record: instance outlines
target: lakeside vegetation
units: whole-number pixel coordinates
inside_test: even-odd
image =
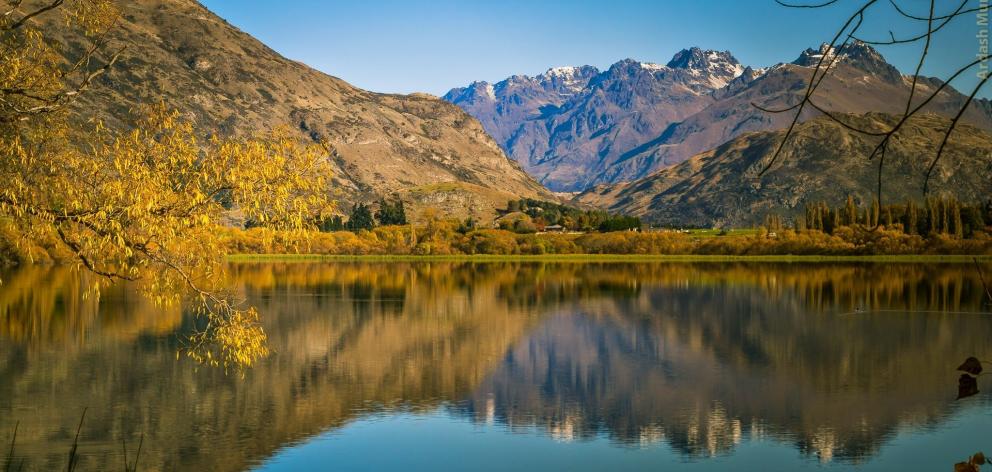
[[[356,255],[281,254],[232,254],[227,257],[228,261],[234,263],[251,263],[284,262],[288,263],[327,262],[387,263],[418,262],[463,262],[476,263],[499,262],[594,263],[717,263],[727,262],[758,263],[833,263],[856,262],[881,263],[929,263],[972,264],[976,261],[981,263],[992,262],[992,255],[875,255],[853,256],[777,255],[633,255],[611,254],[555,254],[533,255]]]
[[[786,255],[829,256],[916,255],[979,255],[992,254],[992,236],[987,232],[976,233],[972,238],[960,238],[944,234],[936,234],[925,237],[904,233],[896,228],[855,226],[840,228],[831,235],[817,230],[786,230],[771,232],[763,229],[739,234],[715,235],[699,235],[674,231],[622,232],[571,234],[542,233],[538,234],[521,234],[499,229],[481,229],[459,232],[456,222],[435,224],[380,227],[371,231],[292,234],[275,232],[261,228],[246,230],[227,229],[222,239],[229,254],[400,255],[643,255],[752,256]]]
[[[962,256],[992,255],[992,228],[969,229],[968,237],[939,232],[923,235],[906,233],[900,224],[871,227],[860,223],[833,228],[831,233],[813,229],[672,230],[652,230],[579,233],[537,232],[520,233],[507,229],[469,227],[462,221],[434,217],[421,224],[379,226],[369,229],[327,231],[288,231],[262,227],[243,229],[217,226],[214,232],[219,247],[226,254],[241,258],[263,255],[267,257],[393,257],[424,257],[483,258],[487,256],[502,257],[567,257],[577,261],[584,256],[601,258],[605,256],[635,259],[647,256],[675,258],[765,258],[780,260],[801,258],[805,260],[851,258],[856,261],[898,256],[905,261]],[[17,228],[10,223],[0,222],[0,261],[11,263],[73,261],[73,255],[54,240],[37,239],[30,245],[9,243],[18,238]]]
[[[225,229],[221,238],[228,254],[299,254],[335,256],[456,256],[633,255],[726,257],[782,256],[830,257],[992,255],[992,228],[985,223],[992,220],[992,203],[963,204],[953,199],[930,198],[921,207],[914,204],[879,206],[877,201],[862,209],[850,197],[844,206],[832,209],[823,202],[807,209],[805,217],[787,229],[779,218],[770,218],[764,227],[749,229],[652,229],[643,227],[638,219],[576,209],[561,205],[528,200],[512,201],[490,228],[473,222],[442,218],[433,213],[423,216],[419,224],[375,224],[407,222],[401,203],[380,202],[380,208],[373,219],[371,208],[355,205],[355,215],[364,223],[357,227],[350,222],[336,225],[349,231],[286,233],[263,228]]]

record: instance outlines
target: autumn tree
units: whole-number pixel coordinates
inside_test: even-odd
[[[152,104],[140,113],[129,130],[109,130],[97,122],[87,123],[76,108],[76,97],[86,92],[101,73],[112,67],[124,50],[112,47],[109,37],[120,14],[109,0],[52,0],[28,2],[8,0],[0,12],[0,181],[0,217],[20,229],[19,244],[44,238],[57,240],[83,268],[101,276],[101,284],[121,280],[136,281],[147,296],[162,304],[190,301],[204,320],[202,329],[189,338],[185,351],[193,359],[226,368],[245,369],[268,353],[256,309],[236,303],[223,286],[222,265],[225,255],[216,229],[227,208],[259,224],[291,231],[304,230],[330,210],[325,191],[329,169],[324,148],[303,145],[287,131],[274,131],[248,139],[202,138],[189,122],[163,104]],[[62,27],[77,28],[91,43],[80,58],[68,63],[60,53],[62,46],[34,24],[43,15],[62,15]]]

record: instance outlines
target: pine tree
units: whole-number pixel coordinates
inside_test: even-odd
[[[392,203],[383,199],[379,201],[379,210],[374,215],[380,226],[395,225],[407,225],[407,220],[403,201],[397,197]]]
[[[371,230],[374,228],[375,224],[373,217],[368,205],[364,204],[355,204],[353,208],[348,221],[345,226],[349,230],[355,232],[362,230]]]
[[[323,232],[327,232],[340,231],[346,228],[340,215],[334,215],[332,218],[323,220],[320,225],[320,230]]]

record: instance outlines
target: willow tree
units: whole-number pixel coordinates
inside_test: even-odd
[[[110,0],[47,0],[43,3],[6,0],[0,19],[0,182],[0,217],[20,230],[20,243],[44,239],[56,240],[82,268],[98,275],[101,282],[134,281],[146,295],[161,304],[190,302],[204,319],[202,329],[190,337],[185,352],[194,359],[226,368],[245,369],[267,354],[265,335],[258,323],[258,311],[234,301],[233,295],[223,289],[222,263],[225,256],[217,228],[222,217],[230,210],[265,225],[288,231],[304,231],[328,212],[330,203],[324,198],[329,168],[325,149],[317,145],[304,146],[285,129],[243,139],[202,138],[181,115],[162,104],[152,104],[139,113],[131,130],[111,130],[87,118],[73,103],[125,51],[114,48],[108,39],[120,14]],[[55,42],[33,23],[38,16],[61,14],[64,27],[79,29],[92,43],[77,60],[66,61]]]

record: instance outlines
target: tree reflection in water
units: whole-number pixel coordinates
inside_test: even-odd
[[[992,324],[981,316],[949,313],[980,311],[984,294],[975,272],[962,265],[663,264],[495,263],[325,264],[236,264],[229,270],[234,286],[262,312],[273,355],[241,379],[174,358],[180,337],[194,327],[191,317],[179,310],[163,311],[150,306],[124,285],[104,291],[100,300],[82,300],[83,276],[56,268],[27,268],[3,275],[0,305],[0,434],[7,434],[19,419],[18,452],[32,468],[62,467],[81,409],[89,407],[82,433],[79,471],[121,463],[120,439],[133,443],[144,432],[143,467],[158,469],[239,470],[270,456],[275,449],[375,412],[434,411],[441,406],[456,416],[518,428],[537,428],[563,442],[605,436],[621,447],[667,443],[690,458],[729,454],[743,441],[761,438],[788,443],[822,461],[863,461],[900,429],[935,426],[955,411],[953,366],[969,355],[984,355]],[[988,401],[981,394],[965,401]]]

